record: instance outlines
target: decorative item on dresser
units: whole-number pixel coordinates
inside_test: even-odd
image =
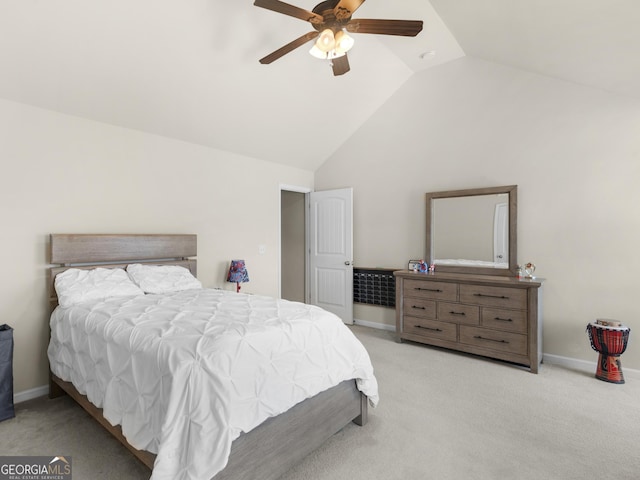
[[[440,273],[428,274],[404,271],[396,271],[396,332],[399,341],[408,340],[508,361],[527,366],[536,374],[542,357],[540,302],[538,292],[541,282],[530,280],[519,280],[513,277]]]
[[[542,359],[542,323],[540,293],[541,281],[530,277],[524,280],[518,276],[517,253],[517,185],[426,193],[426,238],[428,263],[432,266],[427,273],[402,271],[396,271],[396,332],[399,341],[408,340],[452,349],[512,362],[529,367],[536,374]],[[535,268],[530,262],[528,273],[532,274]]]

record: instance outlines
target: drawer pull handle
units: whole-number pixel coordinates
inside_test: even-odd
[[[453,315],[465,316],[467,314],[464,312],[460,312],[450,311],[449,313]]]
[[[501,343],[508,344],[509,342],[505,340],[497,340],[489,338],[486,338],[478,335],[473,337],[476,339],[477,339],[495,342],[497,343]]]
[[[412,305],[411,308],[416,309],[426,310],[426,307],[422,306],[420,306]]]
[[[512,322],[514,321],[510,318],[506,318],[494,317],[494,320],[506,322]]]
[[[510,297],[502,295],[489,295],[485,294],[475,293],[474,296],[481,297],[495,298],[502,299],[509,299]]]
[[[438,332],[442,332],[442,330],[438,328],[433,328],[427,327],[420,325],[416,325],[416,328],[418,328],[433,331]]]
[[[440,289],[433,289],[417,287],[414,287],[414,290],[421,291],[426,291],[440,293],[443,291]]]

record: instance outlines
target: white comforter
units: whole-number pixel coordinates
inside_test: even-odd
[[[300,402],[345,380],[355,379],[374,407],[378,399],[377,384],[367,351],[338,317],[317,307],[260,296],[233,293],[219,290],[199,289],[164,295],[113,298],[54,310],[51,319],[51,340],[48,351],[52,372],[63,380],[70,381],[97,406],[103,408],[105,417],[113,424],[120,424],[126,438],[134,447],[158,453],[151,479],[209,479],[226,465],[232,441],[270,417],[280,414]]]

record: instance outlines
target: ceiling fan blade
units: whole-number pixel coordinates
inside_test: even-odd
[[[324,20],[322,16],[307,10],[276,0],[255,0],[253,5],[260,7],[279,13],[291,16],[303,20],[307,21],[313,24],[321,24]]]
[[[380,34],[406,36],[415,36],[422,31],[424,21],[402,20],[359,19],[353,19],[346,24],[346,30],[353,33]]]
[[[334,76],[342,75],[350,71],[350,67],[347,56],[346,54],[342,56],[335,58],[331,60],[332,64],[333,72]]]
[[[365,0],[340,0],[334,9],[334,13],[337,19],[345,19],[350,18],[355,11],[363,4]]]
[[[260,64],[269,64],[308,42],[318,36],[318,31],[312,31],[298,38],[259,60]]]

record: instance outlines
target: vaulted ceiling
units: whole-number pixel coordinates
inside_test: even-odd
[[[412,75],[466,55],[640,99],[640,1],[631,0],[366,0],[353,17],[424,20],[424,30],[415,38],[354,34],[356,43],[349,55],[351,72],[335,78],[328,63],[310,56],[306,45],[267,66],[257,60],[310,30],[308,23],[253,6],[253,0],[91,0],[0,0],[0,98],[306,169],[315,170]],[[289,0],[294,5],[311,10],[318,0]]]

